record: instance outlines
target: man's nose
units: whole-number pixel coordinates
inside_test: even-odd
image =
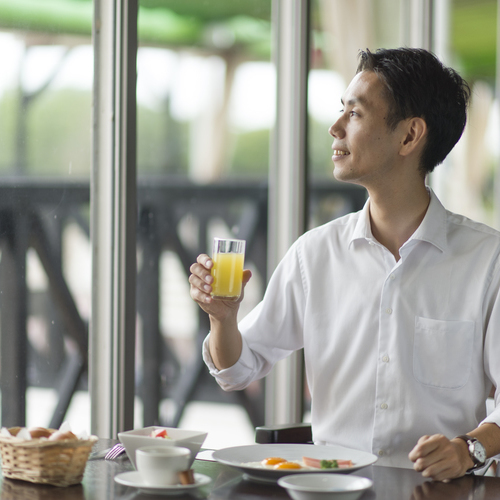
[[[344,130],[340,123],[341,119],[339,118],[329,129],[329,133],[332,137],[337,138],[342,138],[344,134]]]

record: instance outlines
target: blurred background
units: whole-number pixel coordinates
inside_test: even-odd
[[[188,267],[198,253],[209,251],[212,236],[244,236],[248,240],[246,265],[254,272],[240,313],[244,314],[261,299],[268,276],[268,191],[277,103],[275,25],[272,0],[140,0],[138,20],[137,87],[137,293],[134,427],[157,424],[209,431],[206,447],[253,443],[253,427],[265,423],[265,385],[258,381],[241,393],[222,393],[201,362],[200,345],[209,328],[206,320],[189,297]],[[92,293],[92,245],[90,239],[90,183],[92,168],[94,57],[92,32],[93,2],[88,0],[0,0],[0,249],[0,374],[2,425],[56,426],[67,419],[75,430],[90,429],[90,404],[86,352]],[[309,1],[309,51],[307,81],[307,226],[311,228],[363,206],[364,192],[333,181],[329,129],[340,108],[340,98],[355,71],[359,49],[413,45],[410,26],[421,12],[411,0],[313,0]],[[497,92],[497,43],[498,5],[496,0],[422,0],[428,10],[429,48],[466,78],[473,90],[469,122],[462,140],[429,181],[447,208],[499,228],[499,197],[496,190],[500,143]],[[308,419],[308,393],[303,390],[304,420]]]

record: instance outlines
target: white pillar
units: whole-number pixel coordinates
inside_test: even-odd
[[[93,159],[91,188],[92,283],[92,310],[90,330],[90,354],[89,381],[91,401],[91,432],[103,438],[116,438],[117,432],[133,428],[134,406],[134,380],[136,264],[136,87],[137,17],[137,0],[94,0],[94,98],[93,121]]]
[[[273,25],[275,32],[275,60],[277,75],[277,108],[275,132],[271,157],[269,191],[269,232],[268,265],[270,275],[292,243],[304,232],[306,225],[306,204],[307,182],[306,163],[307,131],[307,91],[309,36],[309,0],[274,0],[273,5]],[[303,410],[303,371],[302,352],[297,352],[277,364],[266,380],[266,424],[272,424],[301,422]]]
[[[401,36],[402,44],[409,47],[422,48],[428,50],[432,50],[433,42],[433,38],[434,4],[433,0],[401,0]]]

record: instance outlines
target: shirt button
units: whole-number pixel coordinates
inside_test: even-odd
[[[393,274],[391,274],[390,277],[391,280],[394,280],[395,279],[395,275]]]
[[[391,315],[393,311],[392,308],[387,308],[386,311],[387,314],[390,315]]]
[[[380,406],[380,408],[384,410],[388,408],[388,405],[386,403],[382,403]]]
[[[383,456],[384,454],[384,450],[379,450],[378,453],[379,456]]]
[[[389,361],[389,356],[386,355],[382,357],[382,360],[384,363],[388,363]]]

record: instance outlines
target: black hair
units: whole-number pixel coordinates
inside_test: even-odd
[[[428,132],[420,163],[420,167],[424,174],[430,172],[443,161],[462,135],[467,120],[467,109],[470,98],[470,88],[466,81],[453,69],[445,66],[430,52],[423,49],[411,48],[400,48],[396,49],[378,49],[374,54],[368,50],[360,51],[357,72],[374,71],[386,86],[389,109],[387,124],[393,130],[401,120],[418,116],[426,121]]]

